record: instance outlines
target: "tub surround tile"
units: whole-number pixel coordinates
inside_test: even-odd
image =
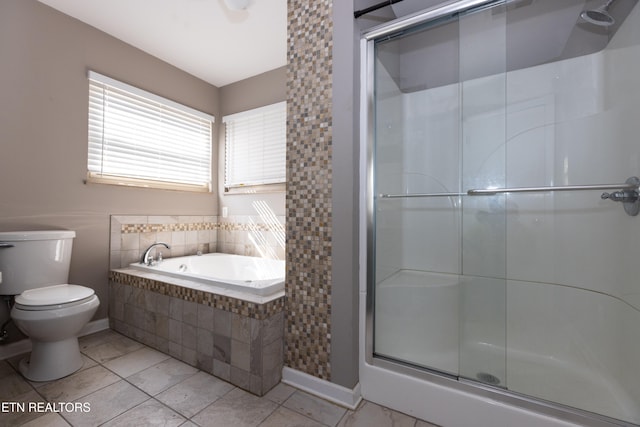
[[[194,327],[198,325],[198,319],[197,315],[198,305],[195,301],[185,301],[183,305],[183,322],[190,325],[194,326]]]
[[[271,297],[249,296],[227,290],[223,294],[211,293],[180,279],[156,280],[159,276],[129,269],[112,269],[109,276],[111,288],[109,310],[110,326],[119,332],[194,366],[236,383],[255,394],[262,395],[279,382],[280,376],[274,372],[282,368],[284,331],[274,331],[279,327],[283,329],[284,292]],[[145,248],[158,241],[164,241],[172,246],[168,256],[172,256],[220,250],[219,243],[223,235],[234,245],[243,247],[235,253],[248,253],[272,257],[279,251],[284,256],[284,216],[271,218],[244,215],[226,218],[222,221],[216,216],[111,216],[111,240],[119,242],[111,248],[111,267],[119,263],[112,258],[121,260],[119,267],[127,266],[131,262],[137,262]],[[116,370],[118,355],[113,355],[114,360],[107,361]],[[256,249],[251,241],[263,242]],[[273,355],[265,355],[264,351],[274,351]],[[279,340],[279,344],[273,345],[274,340]]]
[[[232,312],[226,311],[220,309],[214,308],[214,332],[220,336],[231,337],[231,324]]]
[[[110,242],[110,268],[121,268],[139,260],[146,249],[153,243],[162,242],[169,244],[171,248],[157,247],[153,253],[162,252],[164,257],[194,255],[199,250],[205,253],[216,251],[217,243],[217,216],[111,216]]]
[[[230,382],[231,376],[231,364],[227,363],[214,359],[213,362],[213,375],[226,381]]]
[[[200,328],[206,329],[210,331],[214,331],[214,311],[213,307],[207,305],[199,304],[197,306],[197,326]]]
[[[231,353],[231,339],[230,337],[217,334],[214,334],[214,350],[213,355],[214,359],[225,363],[230,365],[231,359],[230,355]]]
[[[158,248],[167,257],[193,255],[200,251],[204,253],[217,252],[281,259],[285,259],[285,217],[272,215],[233,215],[226,218],[212,216],[112,216],[110,235],[110,265],[112,269],[121,268],[139,260],[144,250],[152,244],[158,242],[164,242],[170,245],[172,249]]]
[[[182,322],[174,319],[169,319],[169,339],[170,343],[173,343],[182,346]]]
[[[170,297],[170,301],[169,308],[170,310],[169,314],[170,318],[178,321],[182,322],[183,318],[183,311],[184,301],[180,298]],[[126,288],[131,289],[131,286]]]
[[[149,290],[157,294],[165,295],[183,300],[182,320],[197,327],[197,305],[185,305],[190,302],[207,305],[220,310],[238,314],[243,316],[262,320],[284,310],[284,293],[277,293],[273,296],[267,297],[244,295],[244,299],[240,299],[233,296],[216,294],[207,291],[183,286],[177,283],[193,284],[193,282],[183,281],[171,278],[163,278],[163,282],[156,279],[161,276],[153,274],[130,269],[123,269],[119,270],[111,270],[109,274],[110,284],[114,290],[123,285],[128,285],[129,289],[121,292],[132,295],[128,299],[129,303],[125,303],[124,310],[125,321],[132,324],[132,314],[128,313],[130,307],[146,308],[143,290]],[[170,300],[170,317],[174,318],[179,317],[179,307],[174,309]],[[143,324],[144,318],[138,318],[139,324]],[[114,291],[116,297],[118,292]],[[239,296],[243,294],[235,293]]]
[[[231,342],[231,363],[232,367],[236,367],[244,371],[250,371],[250,348],[249,344],[232,339]]]
[[[197,346],[197,327],[184,323],[182,323],[182,344],[186,349],[196,350]]]
[[[211,364],[214,352],[214,336],[211,331],[211,328],[207,329],[201,328],[197,328],[197,347],[196,349],[199,355],[202,355],[211,358]]]
[[[129,275],[119,271],[111,271],[111,284],[116,305],[124,305],[124,321],[110,316],[110,324],[117,331],[207,372],[217,376],[259,396],[266,393],[280,381],[284,357],[284,329],[283,298],[279,297],[264,304],[258,304],[214,294],[184,288],[171,284]],[[158,301],[165,295],[168,299],[162,310],[169,312],[168,316],[160,314]],[[118,370],[118,358],[107,362],[106,366]],[[120,298],[127,299],[130,303],[121,304]]]

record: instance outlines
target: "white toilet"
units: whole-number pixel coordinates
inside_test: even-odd
[[[69,375],[79,369],[83,363],[79,349],[77,337],[82,328],[86,325],[95,313],[99,305],[99,300],[93,289],[81,286],[67,284],[69,271],[73,240],[76,232],[65,230],[42,231],[0,232],[0,270],[2,277],[0,284],[0,295],[15,295],[15,303],[11,311],[11,317],[18,328],[32,340],[32,351],[29,360],[20,361],[20,372],[28,379],[34,381],[49,381]]]

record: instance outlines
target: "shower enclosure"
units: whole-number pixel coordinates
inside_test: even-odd
[[[374,390],[377,376],[434,385],[440,390],[423,393],[426,418],[447,425],[463,425],[459,414],[438,414],[438,396],[454,391],[582,424],[640,424],[640,222],[638,192],[640,169],[640,11],[637,0],[598,1],[560,0],[466,1],[449,3],[368,31],[362,40],[363,110],[363,251],[366,255],[366,282],[362,287],[364,361],[361,366],[364,396],[410,412],[414,409],[384,399],[422,400],[414,395],[399,397],[403,391]]]

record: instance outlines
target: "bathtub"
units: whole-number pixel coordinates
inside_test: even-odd
[[[142,272],[161,275],[194,283],[197,285],[189,287],[205,290],[208,285],[214,290],[219,289],[233,291],[261,297],[274,295],[284,290],[285,264],[284,260],[277,260],[221,253],[211,253],[207,254],[168,258],[157,264],[150,266],[138,263],[133,263],[129,265],[131,269]]]

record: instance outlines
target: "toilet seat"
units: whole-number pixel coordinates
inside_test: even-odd
[[[15,297],[15,308],[28,311],[40,311],[70,307],[82,304],[94,297],[95,291],[87,287],[77,285],[63,284],[28,290]]]

